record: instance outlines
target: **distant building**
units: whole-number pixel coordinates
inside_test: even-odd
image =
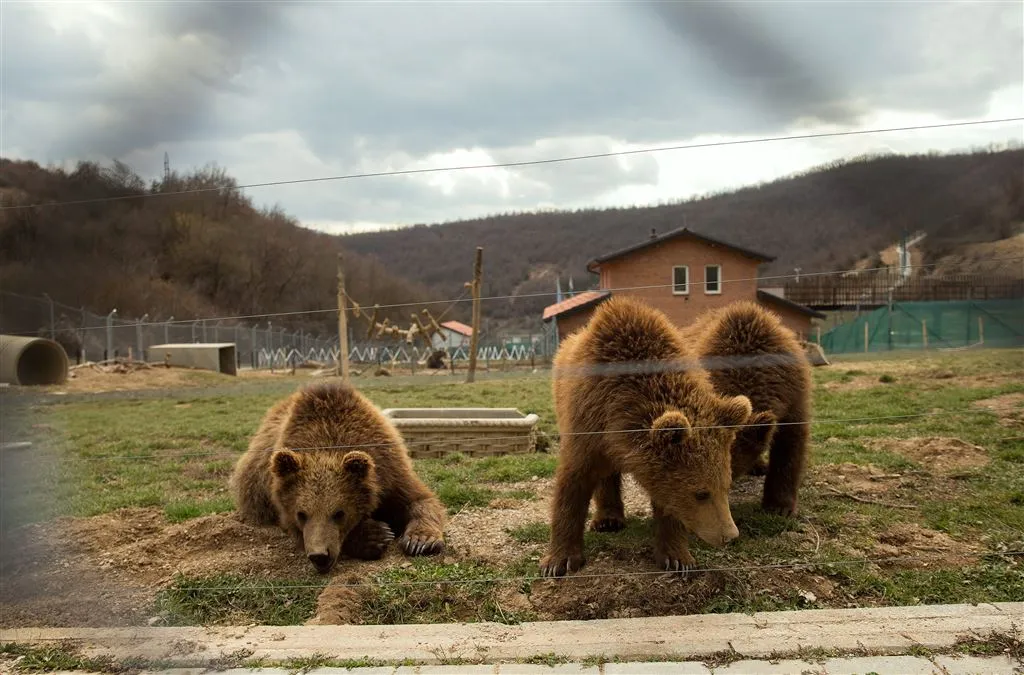
[[[637,297],[663,312],[679,327],[687,326],[703,311],[741,300],[757,301],[778,315],[786,326],[804,340],[810,335],[813,319],[825,319],[824,314],[787,300],[772,292],[758,290],[758,266],[774,260],[773,256],[739,247],[695,232],[685,227],[660,235],[652,231],[650,238],[635,245],[602,256],[588,263],[588,270],[600,276],[598,290],[581,292],[545,308],[543,314],[544,323],[555,322],[559,340],[584,326],[596,307],[614,294]]]
[[[431,339],[433,349],[442,349],[446,350],[462,348],[468,348],[470,345],[470,340],[473,331],[471,327],[457,321],[447,321],[440,324],[442,329],[442,334],[434,334]]]

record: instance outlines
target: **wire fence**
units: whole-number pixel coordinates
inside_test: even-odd
[[[53,339],[62,344],[73,363],[131,357],[138,360],[158,362],[162,356],[151,352],[154,347],[170,344],[235,344],[237,368],[282,369],[316,365],[328,366],[337,363],[339,348],[337,335],[326,336],[307,331],[276,327],[270,319],[265,324],[245,323],[238,317],[181,320],[172,316],[158,320],[147,314],[140,318],[124,318],[115,309],[102,317],[82,307],[75,308],[46,297],[38,298],[4,291],[0,293],[0,333],[11,335],[33,335]],[[392,340],[355,340],[355,329],[349,328],[349,361],[356,364],[423,366],[435,351],[444,351],[449,362],[466,362],[469,356],[469,341],[447,330],[445,336],[435,336],[430,347],[420,343],[409,344]],[[478,360],[486,364],[493,362],[537,363],[551,357],[554,347],[551,331],[541,324],[535,331],[483,338],[478,349]]]

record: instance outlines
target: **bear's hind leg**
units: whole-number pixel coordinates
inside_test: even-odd
[[[366,560],[376,560],[381,558],[389,545],[394,539],[394,535],[391,529],[386,523],[368,518],[364,518],[348,534],[342,545],[342,552],[349,557]]]
[[[653,515],[655,535],[655,562],[661,568],[667,571],[677,571],[686,573],[696,566],[696,560],[689,551],[688,544],[688,533],[682,522],[666,513],[660,506],[652,501],[651,505]]]
[[[797,501],[798,491],[803,479],[809,436],[809,426],[803,423],[781,424],[776,432],[772,441],[766,477],[763,490],[762,507],[765,511],[785,516],[794,516],[797,511]]]
[[[592,530],[599,532],[613,532],[622,530],[626,527],[624,509],[621,491],[622,479],[621,473],[616,472],[599,482],[594,494],[595,514],[590,526]]]

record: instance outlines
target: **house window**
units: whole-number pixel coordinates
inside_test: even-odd
[[[688,294],[688,266],[673,266],[673,294],[678,295],[684,295]]]
[[[721,294],[721,265],[705,265],[705,294]]]

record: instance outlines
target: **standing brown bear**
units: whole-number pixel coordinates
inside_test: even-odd
[[[679,333],[663,313],[635,299],[613,298],[600,306],[584,329],[564,340],[556,355],[553,391],[561,440],[551,516],[552,536],[549,549],[540,565],[543,576],[561,576],[584,565],[583,540],[589,502],[594,496],[597,510],[591,528],[602,531],[618,530],[625,526],[620,474],[628,471],[650,496],[655,528],[655,556],[657,564],[667,570],[685,571],[697,563],[688,550],[688,531],[714,546],[722,546],[739,535],[727,501],[732,478],[730,452],[739,426],[751,417],[751,402],[744,396],[723,397],[716,394],[706,373],[687,355]]]
[[[400,434],[370,401],[348,384],[324,382],[301,389],[274,405],[266,414],[246,453],[238,460],[230,485],[242,521],[261,526],[277,526],[293,537],[319,572],[327,573],[342,554],[361,559],[379,559],[395,535],[407,555],[425,555],[444,552],[445,508],[429,488],[416,476]]]
[[[792,331],[785,327],[777,316],[754,302],[742,301],[704,313],[681,333],[687,346],[707,370],[716,389],[722,395],[746,395],[764,425],[746,427],[739,432],[733,451],[732,465],[734,477],[749,474],[766,475],[761,503],[765,510],[787,516],[796,514],[798,491],[803,479],[808,449],[812,382],[811,367],[806,353]],[[768,462],[763,459],[764,450],[768,450]]]

